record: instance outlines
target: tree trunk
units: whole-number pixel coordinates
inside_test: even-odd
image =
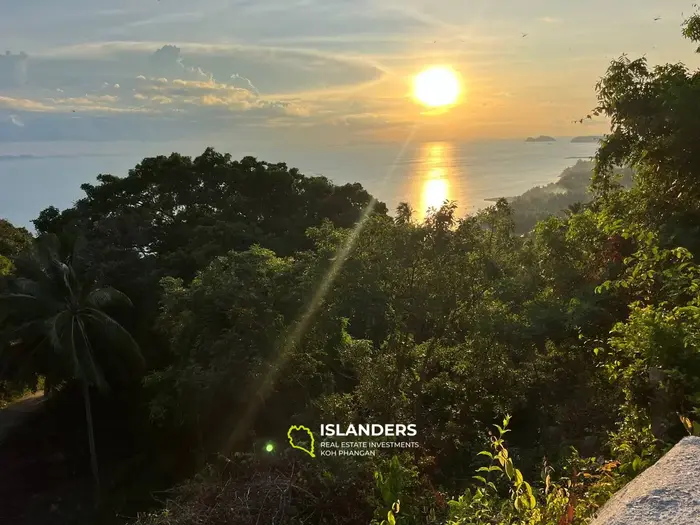
[[[95,496],[95,507],[99,506],[100,492],[100,485],[96,449],[90,399],[90,389],[88,383],[84,378],[82,382],[83,390],[84,404],[85,408],[89,448],[91,467],[94,484]]]

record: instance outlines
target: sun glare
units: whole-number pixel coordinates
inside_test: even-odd
[[[422,194],[421,213],[425,214],[428,210],[432,208],[436,210],[440,208],[449,197],[449,181],[445,178],[434,178],[427,180],[424,184]],[[442,177],[444,176],[443,172],[436,169],[432,176]]]
[[[432,67],[421,72],[414,78],[413,85],[413,94],[415,99],[426,106],[431,107],[438,107],[451,105],[457,102],[461,91],[460,81],[456,72],[450,68],[446,67]]]

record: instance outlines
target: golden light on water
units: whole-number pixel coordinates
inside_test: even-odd
[[[415,76],[413,83],[413,96],[420,103],[430,108],[434,108],[452,105],[457,102],[462,91],[459,77],[457,73],[449,67],[436,66],[425,70]]]
[[[421,164],[426,168],[419,173],[413,191],[417,198],[414,200],[420,203],[417,212],[419,219],[424,219],[431,208],[438,209],[448,200],[457,200],[459,205],[458,188],[453,180],[454,174],[451,169],[454,162],[454,146],[450,143],[441,142],[423,144],[420,151]]]
[[[449,197],[449,182],[445,176],[444,170],[440,169],[433,169],[429,175],[429,179],[424,182],[421,198],[421,212],[424,213],[430,208],[439,209]]]

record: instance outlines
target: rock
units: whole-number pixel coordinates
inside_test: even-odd
[[[697,525],[700,521],[700,484],[697,479],[700,468],[700,437],[687,437],[680,442],[655,464],[632,481],[615,495],[600,511],[590,525]]]

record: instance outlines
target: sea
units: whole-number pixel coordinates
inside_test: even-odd
[[[438,207],[446,200],[456,201],[460,217],[472,213],[494,203],[488,199],[516,196],[533,187],[556,181],[564,169],[595,154],[598,145],[591,143],[571,143],[570,137],[556,137],[556,142],[541,143],[518,140],[477,140],[466,142],[430,142],[407,145],[354,145],[330,149],[308,147],[309,151],[259,144],[213,145],[218,151],[231,153],[235,159],[250,155],[269,162],[284,162],[306,175],[324,175],[337,184],[358,182],[393,211],[400,202],[410,203],[419,219],[424,217],[428,209]],[[193,142],[167,143],[91,143],[0,143],[0,217],[29,228],[41,210],[51,205],[63,210],[84,195],[79,185],[92,182],[100,172],[124,177],[143,157],[169,154],[174,151],[193,157],[203,152],[206,145]]]

